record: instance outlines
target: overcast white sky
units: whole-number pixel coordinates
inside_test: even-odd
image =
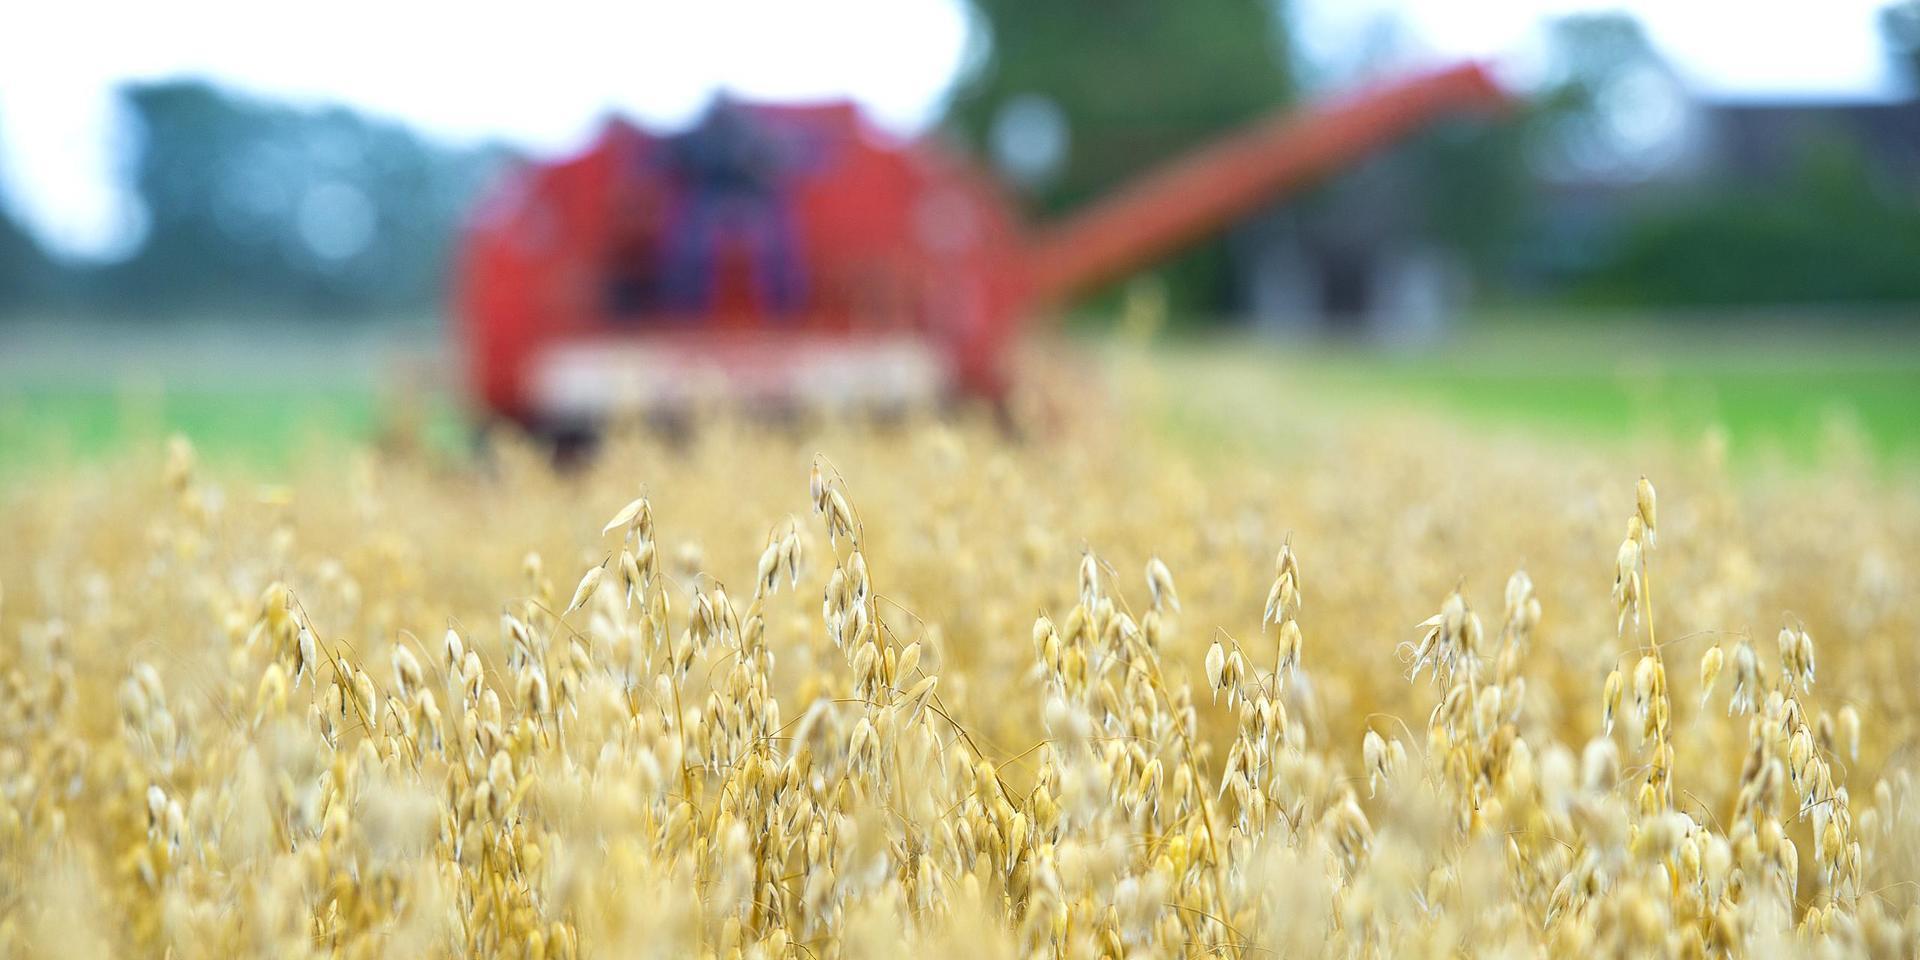
[[[243,90],[307,102],[338,102],[407,122],[452,142],[498,137],[539,149],[562,149],[579,142],[610,108],[662,123],[684,122],[721,86],[758,99],[852,96],[888,127],[908,132],[929,123],[969,51],[969,20],[960,0],[649,0],[620,4],[557,0],[537,4],[449,0],[334,0],[322,5],[262,0],[172,0],[166,3],[63,0],[17,4],[0,16],[0,194],[49,246],[70,256],[112,256],[127,244],[126,140],[111,91],[124,80],[204,76]],[[1888,82],[1874,18],[1884,0],[1471,0],[1295,0],[1299,39],[1312,59],[1341,66],[1382,13],[1400,17],[1426,54],[1495,57],[1524,74],[1536,58],[1539,24],[1556,13],[1624,7],[1640,17],[1657,44],[1698,87],[1725,94],[1835,95],[1885,90]]]

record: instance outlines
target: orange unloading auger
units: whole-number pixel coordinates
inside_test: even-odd
[[[1441,117],[1463,113],[1490,113],[1502,109],[1507,99],[1483,66],[1469,63],[1405,78],[1271,118],[1196,151],[1057,224],[1041,227],[1031,241],[1029,291],[1034,305],[1054,305],[1156,261],[1270,203],[1306,187]]]

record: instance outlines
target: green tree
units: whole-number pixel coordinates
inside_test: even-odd
[[[1065,126],[1066,152],[1057,174],[1024,190],[1033,214],[1056,217],[1105,194],[1151,168],[1288,102],[1293,90],[1284,24],[1277,0],[1193,0],[1174,4],[1155,0],[974,0],[974,7],[986,29],[988,48],[979,69],[960,83],[949,109],[948,125],[984,153],[1011,106],[1038,97],[1052,104]],[[1218,311],[1226,305],[1230,287],[1224,243],[1214,239],[1168,266],[1175,310]]]
[[[1636,19],[1622,12],[1566,15],[1549,24],[1548,44],[1553,76],[1532,109],[1533,147],[1547,177],[1573,179],[1632,179],[1656,170],[1667,158],[1626,131],[1646,105],[1637,100],[1657,89],[1674,98],[1683,96],[1679,83]]]
[[[102,272],[102,306],[146,314],[233,310],[326,316],[424,311],[440,298],[457,227],[473,196],[504,156],[500,150],[452,150],[428,143],[402,126],[374,121],[343,108],[305,109],[240,96],[191,80],[134,86],[125,93],[145,132],[135,182],[151,223],[145,243],[130,260]]]
[[[1920,0],[1901,0],[1882,9],[1880,13],[1880,29],[1887,53],[1912,91],[1920,93]]]
[[[36,242],[9,214],[4,195],[0,193],[0,320],[43,306],[56,269]]]
[[[1603,303],[1726,306],[1761,304],[1912,303],[1920,297],[1920,209],[1878,171],[1855,142],[1835,138],[1808,142],[1793,170],[1780,182],[1726,184],[1652,202],[1630,224],[1615,256],[1581,286],[1584,296]]]

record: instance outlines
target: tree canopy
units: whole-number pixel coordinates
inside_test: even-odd
[[[947,117],[949,126],[984,155],[1005,110],[1023,98],[1039,97],[1052,104],[1066,129],[1065,157],[1055,176],[1023,190],[1029,211],[1036,216],[1056,216],[1104,195],[1151,168],[1288,102],[1294,92],[1284,19],[1278,0],[1189,0],[1180,4],[1147,0],[1065,0],[1038,4],[1021,0],[974,0],[974,8],[985,28],[987,48],[978,69],[959,83]],[[1218,308],[1226,294],[1225,245],[1217,239],[1170,265],[1176,306]]]

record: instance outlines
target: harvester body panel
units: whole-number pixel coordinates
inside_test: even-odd
[[[868,126],[850,106],[727,106],[728,118],[667,138],[616,120],[578,157],[519,169],[478,209],[465,243],[459,308],[473,376],[486,407],[520,421],[591,420],[623,410],[723,396],[883,401],[885,394],[994,393],[1020,293],[1004,284],[1019,271],[1001,260],[1022,248],[992,181],[930,144],[899,142]]]
[[[1022,323],[1046,307],[1142,266],[1358,159],[1436,116],[1498,107],[1501,94],[1480,67],[1466,65],[1388,84],[1268,119],[1203,148],[1057,226],[1027,237],[997,184],[933,140],[901,141],[870,126],[851,105],[771,106],[721,101],[693,130],[663,137],[616,119],[578,156],[517,168],[478,207],[465,235],[456,306],[472,379],[483,406],[497,414],[532,425],[587,427],[622,413],[728,398],[775,403],[881,405],[963,395],[997,400],[1007,384],[1008,354]]]

